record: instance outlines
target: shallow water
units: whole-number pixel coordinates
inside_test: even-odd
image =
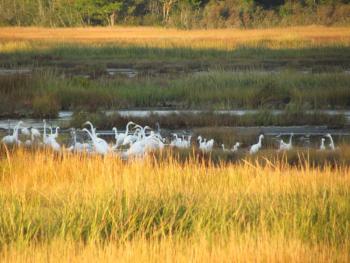
[[[0,75],[5,76],[9,75],[26,74],[31,74],[33,70],[30,68],[0,68]]]
[[[109,77],[118,76],[125,76],[128,78],[134,78],[139,75],[156,75],[173,74],[177,75],[182,74],[191,74],[198,75],[207,74],[213,70],[201,66],[186,68],[168,65],[167,67],[152,67],[136,68],[124,66],[109,66],[103,70],[98,72],[78,69],[80,65],[71,64],[73,65],[63,65],[55,64],[55,68],[62,72],[64,76],[73,76],[87,78],[109,76]],[[46,70],[47,68],[38,67],[10,68],[0,67],[0,76],[13,75],[17,74],[24,75],[32,74],[36,71]],[[282,68],[276,67],[270,68],[256,68],[252,71],[262,74],[279,74],[286,70]],[[226,72],[238,73],[251,72],[252,69],[238,68],[225,69]],[[294,69],[296,73],[305,74],[315,74],[311,68]],[[346,68],[344,69],[340,69],[335,73],[350,74],[350,69]]]
[[[106,71],[110,76],[121,75],[127,76],[129,78],[133,78],[137,76],[138,72],[138,71],[132,68],[107,68]]]
[[[5,130],[12,129],[20,120],[24,122],[23,127],[30,127],[37,128],[39,129],[43,127],[43,119],[25,118],[16,119],[18,118],[13,118],[11,119],[0,119],[0,130]],[[47,120],[48,125],[53,126],[66,126],[70,121],[72,117],[73,113],[68,111],[60,111],[59,114],[58,118],[52,119]]]
[[[137,76],[138,75],[138,71],[132,68],[106,68],[105,70],[105,74],[111,76],[125,76],[129,78],[133,78]],[[33,68],[0,68],[0,75],[4,76],[15,75],[28,75],[33,74],[34,70]],[[86,78],[91,78],[91,75],[84,73],[79,72],[81,73],[71,73],[67,75],[70,75]],[[62,69],[64,73],[65,72],[69,73],[69,71],[67,70]],[[35,72],[36,71],[40,70],[40,68],[35,68]]]
[[[162,116],[168,116],[172,114],[197,114],[209,112],[208,111],[198,110],[155,110],[126,110],[106,111],[107,115],[115,114],[119,114],[123,117],[147,117],[152,114],[156,114]],[[262,111],[258,110],[219,110],[215,111],[210,111],[215,114],[228,114],[234,116],[243,116],[247,114],[256,114]],[[331,115],[343,114],[350,124],[350,111],[344,110],[319,110],[316,112]],[[284,113],[284,110],[272,110],[271,113],[275,115]],[[308,110],[307,113],[314,113],[315,111]],[[71,113],[66,112],[67,115]]]

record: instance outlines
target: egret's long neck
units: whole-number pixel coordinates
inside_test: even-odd
[[[17,124],[14,128],[12,135],[15,136],[16,136],[17,128]]]
[[[95,130],[92,124],[90,123],[89,122],[91,129],[91,133],[95,138],[96,136]]]
[[[118,138],[118,134],[117,129],[114,130],[115,134],[115,138],[117,144]]]
[[[44,141],[45,139],[47,134],[46,133],[46,122],[44,122],[44,126],[43,137]]]
[[[14,130],[13,135],[17,140],[18,134],[19,125],[17,125]]]
[[[21,122],[19,122],[16,126],[14,130],[13,134],[16,139],[18,138],[18,130],[21,124]]]
[[[129,127],[131,124],[132,123],[128,123],[126,127],[125,135],[128,135],[129,131]]]
[[[92,140],[94,144],[96,143],[96,139],[95,136],[91,135],[93,134],[91,133],[86,129],[85,130],[88,134]]]
[[[139,133],[140,133],[142,137],[145,137],[145,131],[144,127],[140,126],[141,125],[137,125],[134,127],[139,129]]]
[[[292,139],[293,135],[290,135],[289,143],[291,146],[292,142]]]

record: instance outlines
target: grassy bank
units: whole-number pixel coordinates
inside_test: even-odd
[[[111,78],[86,79],[81,77],[71,77],[63,78],[57,71],[40,71],[28,76],[22,75],[0,76],[0,111],[3,116],[20,115],[31,115],[39,117],[50,116],[55,116],[59,110],[88,110],[92,111],[112,109],[135,108],[154,108],[169,107],[179,109],[203,109],[207,110],[224,109],[290,109],[294,110],[321,109],[345,109],[350,107],[350,91],[349,87],[350,75],[345,73],[325,73],[305,74],[293,71],[285,71],[278,74],[252,71],[242,72],[213,71],[213,72],[172,77],[158,76],[153,77],[147,76],[130,79],[121,77]]]
[[[98,72],[106,67],[126,68],[131,67],[147,73],[160,73],[164,72],[173,73],[222,68],[227,69],[265,69],[269,70],[290,69],[304,70],[305,68],[317,71],[321,70],[348,69],[350,65],[349,43],[338,41],[322,44],[312,41],[301,42],[292,40],[290,41],[260,40],[255,43],[245,43],[231,47],[223,47],[215,41],[214,47],[196,47],[189,44],[184,46],[172,43],[166,43],[164,47],[131,43],[104,43],[100,44],[92,43],[50,43],[38,41],[10,42],[0,40],[0,66],[5,67],[47,67],[63,69],[81,73],[88,72]],[[203,46],[208,43],[205,39]],[[198,43],[194,41],[190,43]]]
[[[311,258],[320,261],[336,260],[348,261],[350,204],[349,190],[350,183],[348,166],[316,168],[298,168],[279,163],[262,166],[249,162],[237,164],[204,165],[192,158],[186,164],[170,158],[157,162],[152,159],[124,162],[115,157],[106,158],[68,155],[56,156],[48,152],[32,153],[16,149],[0,159],[1,184],[0,191],[0,231],[1,256],[5,261],[36,260],[78,261],[111,260],[117,255],[119,260],[145,259],[142,261],[177,261],[200,260],[225,262],[234,259],[245,261],[252,259],[271,261],[289,260],[302,262]]]
[[[41,42],[2,42],[0,63],[5,66],[24,65],[63,66],[96,65],[101,66],[106,65],[132,65],[136,67],[149,66],[157,67],[157,62],[163,66],[170,62],[174,63],[169,65],[184,67],[188,64],[199,67],[207,64],[212,67],[216,65],[228,66],[236,66],[257,67],[266,65],[272,67],[278,67],[288,66],[291,68],[300,68],[304,66],[312,67],[317,65],[326,66],[328,65],[349,66],[349,44],[340,42],[321,45],[313,42],[276,41],[262,40],[252,44],[247,43],[231,48],[212,47],[208,48],[180,46],[173,44],[167,44],[163,47],[144,46],[131,43],[110,44],[82,43],[64,43],[60,44]]]
[[[262,111],[258,113],[248,113],[242,116],[226,114],[218,114],[211,112],[197,113],[172,114],[165,116],[156,114],[152,114],[147,117],[123,117],[118,114],[107,115],[103,113],[91,113],[81,112],[74,114],[68,126],[71,127],[81,127],[86,121],[90,121],[94,123],[98,129],[103,129],[107,130],[113,127],[123,130],[128,122],[131,120],[143,126],[147,125],[156,128],[158,123],[162,128],[173,130],[182,129],[190,129],[202,127],[229,127],[242,126],[246,127],[257,126],[284,126],[307,125],[324,125],[333,128],[341,128],[345,126],[346,122],[345,116],[341,114],[333,115],[329,115],[322,113],[307,113],[300,111],[289,111],[277,115],[273,114],[269,111]]]
[[[26,65],[38,65],[68,67],[90,66],[101,67],[107,64],[111,66],[131,65],[145,69],[150,68],[162,69],[169,67],[186,69],[221,66],[231,67],[235,66],[244,67],[289,67],[293,68],[327,66],[349,67],[350,31],[348,27],[299,27],[245,30],[226,29],[222,30],[180,30],[146,27],[82,28],[2,28],[0,34],[0,64],[7,66]]]

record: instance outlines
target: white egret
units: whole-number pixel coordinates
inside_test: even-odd
[[[319,150],[320,149],[322,151],[326,149],[325,146],[325,138],[321,138],[321,142]]]
[[[18,138],[18,130],[20,126],[23,122],[21,121],[20,120],[14,128],[13,133],[12,135],[8,135],[2,138],[2,142],[5,144],[9,145],[16,144],[20,145],[21,143],[21,142]]]
[[[224,144],[220,145],[222,146],[222,150],[225,152],[230,152],[230,150],[226,149]]]
[[[91,139],[93,143],[94,150],[98,153],[104,155],[108,153],[109,151],[109,147],[107,143],[107,142],[102,139],[96,137],[96,135],[92,134],[88,129],[84,128],[83,131],[87,132]]]
[[[330,149],[334,151],[335,149],[335,147],[333,139],[330,133],[329,133],[325,136],[327,137],[331,140],[330,141],[329,145]]]
[[[129,126],[131,125],[135,125],[135,123],[131,121],[127,123],[125,133],[123,133],[119,134],[117,142],[117,146],[119,146],[123,144],[124,140],[128,135],[129,131]]]
[[[236,142],[235,144],[231,149],[232,152],[237,152],[239,147],[240,147],[240,142]]]
[[[292,138],[294,135],[295,134],[291,133],[290,138],[288,143],[286,143],[281,139],[280,141],[280,145],[279,150],[282,151],[287,151],[292,149],[293,148],[292,143]]]
[[[250,147],[249,153],[251,154],[255,154],[261,149],[262,145],[262,140],[264,137],[264,136],[262,133],[259,137],[259,139],[258,143],[255,144]]]

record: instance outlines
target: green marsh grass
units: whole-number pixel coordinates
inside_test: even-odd
[[[190,75],[181,75],[177,78],[160,76],[142,76],[132,79],[122,77],[89,79],[76,76],[64,78],[56,71],[39,71],[30,76],[16,75],[0,77],[0,92],[3,103],[3,115],[21,111],[29,113],[34,110],[33,103],[35,98],[43,96],[49,98],[53,105],[57,105],[56,110],[89,110],[93,111],[100,110],[134,108],[156,108],[169,107],[179,109],[203,109],[208,110],[231,109],[288,109],[294,110],[333,109],[346,109],[350,107],[350,91],[349,87],[350,75],[345,73],[321,73],[305,74],[293,71],[284,71],[280,73],[250,71],[246,72],[214,71]]]
[[[100,129],[109,129],[116,126],[119,129],[124,129],[127,123],[131,120],[144,126],[147,125],[156,129],[158,123],[163,128],[172,130],[183,129],[189,129],[202,128],[207,131],[209,126],[213,128],[208,132],[213,136],[213,131],[219,127],[233,127],[240,126],[245,127],[268,126],[289,126],[304,125],[327,126],[331,128],[343,128],[347,123],[346,117],[342,114],[329,115],[324,113],[315,112],[311,113],[307,113],[300,111],[287,111],[277,115],[267,110],[254,113],[247,113],[241,116],[226,114],[220,114],[208,111],[201,113],[184,113],[179,114],[175,113],[164,116],[154,113],[146,117],[124,117],[119,114],[107,114],[100,112],[94,113],[82,112],[78,112],[74,114],[72,119],[67,126],[80,128],[87,120],[91,121]]]
[[[258,42],[254,45],[247,44],[237,46],[234,48],[195,48],[172,45],[171,44],[164,48],[150,45],[138,45],[127,43],[114,44],[78,43],[67,43],[55,44],[48,42],[34,42],[26,42],[17,48],[15,44],[14,49],[6,48],[11,43],[3,42],[0,48],[4,49],[2,59],[11,57],[20,61],[30,58],[39,63],[62,60],[68,62],[76,59],[80,62],[93,59],[99,62],[99,60],[110,61],[113,59],[120,59],[123,61],[131,60],[130,61],[140,60],[141,62],[158,60],[162,61],[167,60],[200,59],[205,61],[207,59],[217,59],[220,61],[226,61],[230,59],[287,59],[289,58],[306,60],[313,59],[322,61],[322,59],[339,59],[342,61],[349,58],[347,54],[349,47],[349,43],[336,43],[328,45],[318,45],[311,42],[297,42],[293,44],[286,42],[277,43],[277,47],[271,48],[265,41]]]

